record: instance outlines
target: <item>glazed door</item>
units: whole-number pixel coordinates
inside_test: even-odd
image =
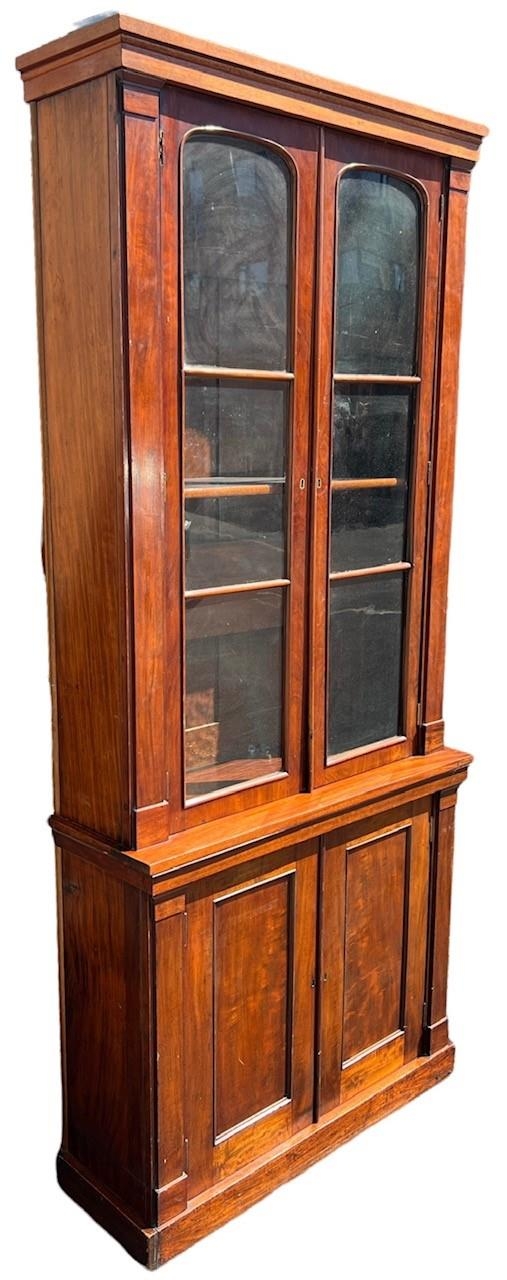
[[[423,1030],[429,882],[429,812],[427,801],[413,804],[388,815],[380,829],[378,818],[324,837],[321,872],[320,1047],[319,1112],[323,1114],[420,1055]]]
[[[331,782],[413,753],[417,748],[421,629],[441,232],[440,215],[444,166],[441,158],[325,130],[322,165],[316,368],[316,445],[314,521],[311,748],[313,785]]]
[[[167,543],[170,603],[171,725],[170,770],[177,826],[190,826],[231,811],[296,792],[302,785],[303,688],[311,348],[317,137],[315,128],[196,94],[168,91],[164,98],[163,247],[167,323],[165,341],[168,503]],[[179,339],[174,317],[181,315]]]
[[[230,871],[191,888],[187,895],[188,927],[185,1008],[189,1197],[195,1195],[285,1140],[313,1120],[317,867],[317,842],[312,840]]]

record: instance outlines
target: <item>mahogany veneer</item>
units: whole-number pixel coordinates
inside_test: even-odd
[[[57,1172],[61,1185],[146,1266],[156,1267],[367,1126],[448,1075],[453,1065],[446,1006],[454,805],[472,757],[444,746],[442,691],[466,206],[470,175],[485,128],[114,15],[17,59],[32,112],[45,500],[45,558],[49,605],[59,917],[64,1125]]]

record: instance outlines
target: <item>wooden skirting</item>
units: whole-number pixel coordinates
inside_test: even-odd
[[[383,1084],[382,1088],[373,1087],[325,1115],[317,1125],[311,1125],[270,1153],[191,1201],[186,1211],[158,1229],[145,1229],[131,1218],[61,1152],[56,1160],[59,1185],[98,1222],[120,1242],[134,1258],[152,1270],[245,1210],[283,1183],[294,1177],[363,1130],[441,1081],[452,1071],[454,1063],[454,1046],[450,1043],[431,1057],[420,1058],[396,1071]]]

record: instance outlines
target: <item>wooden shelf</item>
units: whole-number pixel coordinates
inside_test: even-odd
[[[334,492],[346,490],[361,490],[387,488],[395,488],[406,484],[406,482],[395,477],[384,477],[380,478],[331,479],[331,491]]]
[[[186,777],[188,787],[207,783],[212,784],[209,789],[213,791],[221,784],[225,786],[234,784],[237,779],[238,785],[248,781],[280,772],[282,768],[282,757],[246,757],[242,759],[213,764],[202,768],[189,770]]]
[[[329,574],[329,578],[330,582],[339,581],[345,579],[373,576],[410,570],[412,566],[410,562],[397,562],[390,564],[384,564],[368,567],[357,568],[340,571],[334,571]]]
[[[342,372],[333,374],[333,381],[336,383],[346,383],[357,384],[361,383],[382,384],[389,384],[402,386],[418,385],[421,381],[421,377],[417,375],[373,374],[369,373],[349,373]]]
[[[236,368],[225,366],[203,365],[185,365],[183,371],[185,377],[191,377],[211,379],[231,379],[244,380],[289,382],[294,380],[294,373],[286,370],[271,370]]]
[[[279,492],[284,480],[269,482],[245,482],[202,484],[190,485],[184,489],[184,501],[191,500],[265,496]]]

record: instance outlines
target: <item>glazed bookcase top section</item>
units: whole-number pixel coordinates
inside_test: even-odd
[[[116,13],[18,57],[16,64],[22,76],[26,101],[35,101],[112,71],[123,70],[136,77],[150,77],[151,81],[182,85],[309,120],[391,140],[449,156],[468,167],[476,161],[482,140],[488,133],[486,126],[319,77],[313,74],[181,34]]]

